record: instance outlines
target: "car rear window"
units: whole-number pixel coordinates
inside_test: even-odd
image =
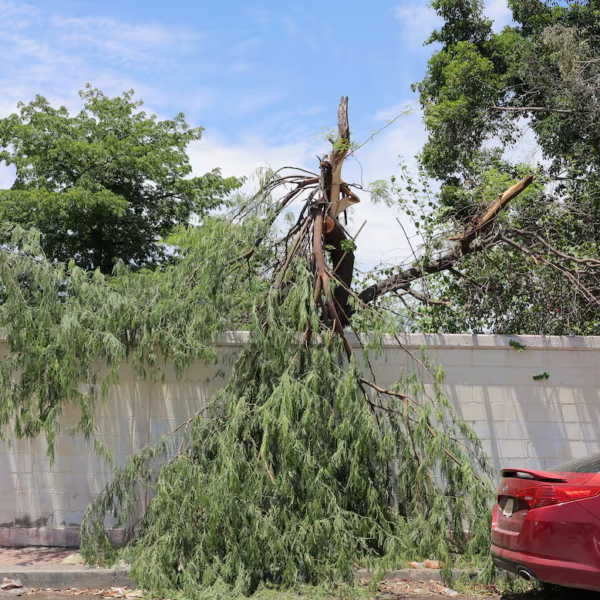
[[[563,472],[586,473],[600,473],[600,452],[588,456],[587,457],[576,459],[563,463],[551,469],[550,472]]]

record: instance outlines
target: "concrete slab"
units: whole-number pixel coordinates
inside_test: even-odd
[[[124,587],[133,585],[126,570],[117,570],[98,568],[94,568],[78,565],[66,565],[45,563],[32,566],[6,565],[0,565],[0,581],[5,577],[9,579],[19,579],[26,588],[42,588],[65,589],[69,588],[90,589],[108,589],[112,587]]]

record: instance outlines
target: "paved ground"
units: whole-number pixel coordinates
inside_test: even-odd
[[[0,547],[0,565],[8,565],[29,566],[37,564],[59,564],[68,557],[78,551],[77,549],[50,548],[42,547],[8,548]]]
[[[539,592],[507,596],[499,596],[495,595],[482,597],[462,596],[455,597],[455,600],[600,600],[600,594],[587,593],[574,590],[569,592],[546,594],[540,594]],[[80,600],[98,600],[103,596],[95,595],[75,595],[71,593],[61,593],[57,592],[49,594],[38,594],[26,596],[32,600],[73,600],[76,598]],[[414,593],[407,592],[387,597],[391,600],[440,600],[449,597],[431,593]]]
[[[83,567],[81,558],[74,549],[32,547],[30,548],[0,548],[0,569],[3,565],[12,571],[11,565],[15,567],[14,571],[27,571],[32,569],[50,572],[56,570],[64,571],[85,569],[89,573],[97,574],[99,570]],[[445,598],[453,598],[457,600],[474,600],[483,596],[454,595],[439,582],[431,581],[410,581],[406,579],[398,579],[382,583],[374,600],[441,600]],[[110,585],[126,585],[126,583],[108,583],[107,589],[61,590],[31,589],[26,596],[36,600],[89,600],[103,598],[126,599],[140,598],[140,593],[128,588],[109,588]],[[600,593],[585,592],[576,590],[555,591],[544,593],[537,591],[521,594],[509,594],[502,596],[495,594],[490,590],[484,597],[490,600],[600,600]],[[282,600],[290,598],[284,594]]]
[[[600,600],[600,594],[575,590],[569,590],[546,593],[536,591],[522,594],[500,596],[496,595],[478,596],[455,596],[454,600],[585,600]],[[122,594],[107,590],[102,592],[97,591],[93,594],[72,591],[58,592],[44,592],[29,594],[26,598],[33,600],[98,600],[103,597],[122,598],[127,599],[129,595],[125,589]],[[422,583],[423,590],[421,594],[418,587],[410,591],[397,591],[397,593],[377,595],[377,600],[441,600],[450,596],[437,593],[433,590],[427,589],[427,583]]]

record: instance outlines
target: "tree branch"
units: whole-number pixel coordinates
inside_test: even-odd
[[[481,240],[479,244],[473,246],[472,243],[477,237],[481,237],[491,226],[501,211],[505,209],[508,204],[532,183],[534,175],[530,175],[510,188],[498,197],[477,225],[460,238],[454,248],[440,258],[419,265],[415,265],[392,277],[368,287],[359,294],[360,300],[367,304],[384,294],[406,288],[407,284],[426,276],[449,270],[455,266],[463,256],[480,252],[495,244],[499,240],[497,236]]]
[[[447,307],[451,306],[451,302],[447,301],[436,300],[428,297],[415,291],[409,285],[405,289],[406,293],[407,293],[424,304],[438,306],[447,306]]]
[[[519,195],[533,182],[534,176],[530,175],[511,187],[496,199],[478,223],[476,227],[473,228],[460,240],[463,254],[470,244],[478,237],[486,232],[497,217],[511,201]]]
[[[353,353],[351,345],[346,336],[334,303],[330,296],[330,282],[325,260],[323,248],[323,223],[324,221],[322,209],[316,209],[316,214],[314,218],[313,239],[317,279],[317,284],[315,292],[315,301],[319,301],[321,290],[325,295],[325,304],[330,318],[333,322],[335,330],[342,338],[345,350],[349,360]]]
[[[382,394],[387,395],[398,398],[402,400],[406,400],[409,396],[388,390],[382,388],[376,384],[366,379],[362,378],[359,380],[364,384],[365,384]]]
[[[494,110],[506,112],[537,112],[544,113],[567,114],[571,114],[577,111],[564,109],[555,109],[547,107],[504,107],[492,106]],[[578,111],[579,112],[585,112],[583,111]],[[600,2],[600,0],[596,1]]]
[[[529,237],[535,239],[555,255],[569,261],[579,264],[590,266],[600,266],[600,260],[589,258],[577,258],[562,252],[553,247],[543,238],[539,235],[534,233],[525,231],[511,226],[507,231],[518,234],[517,235]]]
[[[499,240],[513,247],[523,253],[523,254],[531,256],[535,261],[539,261],[551,267],[565,275],[577,290],[591,303],[600,305],[600,301],[595,297],[589,289],[582,284],[570,269],[557,264],[538,254],[511,239],[504,236],[499,236]]]
[[[350,138],[350,133],[348,117],[348,97],[342,96],[338,111],[338,136],[329,159],[332,171],[332,181],[330,199],[332,216],[337,217],[341,211],[340,200],[341,175],[343,162],[349,150]]]
[[[370,303],[380,296],[400,289],[404,289],[406,285],[425,276],[435,274],[450,269],[461,259],[463,255],[476,253],[485,249],[490,245],[496,242],[495,237],[475,246],[470,246],[465,253],[461,253],[460,248],[455,248],[437,260],[431,261],[423,265],[415,265],[404,271],[385,280],[371,286],[362,291],[359,295],[359,299],[366,304]]]

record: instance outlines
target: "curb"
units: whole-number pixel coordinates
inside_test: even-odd
[[[90,589],[107,589],[113,587],[119,587],[132,586],[133,584],[126,570],[117,570],[98,568],[92,568],[76,565],[44,565],[26,567],[17,565],[0,565],[0,581],[5,577],[9,579],[19,579],[25,588],[41,588],[64,589],[69,588]]]
[[[388,571],[384,573],[383,580],[388,581],[396,579],[404,579],[412,581],[430,581],[443,582],[443,578],[441,570],[433,569],[399,569],[401,570]],[[466,575],[473,581],[479,576],[479,572],[474,571],[472,572],[461,570],[452,570],[452,576],[455,581]],[[374,572],[366,569],[360,569],[356,571],[357,576],[362,579],[372,579]]]
[[[134,587],[127,570],[117,570],[86,567],[82,565],[57,565],[24,566],[14,565],[0,565],[0,580],[5,577],[9,579],[19,579],[25,588],[41,588],[64,589],[70,588],[87,589],[107,589],[113,587]],[[430,581],[443,582],[441,571],[429,569],[403,569],[385,572],[383,580],[403,579],[414,581]],[[459,570],[453,570],[453,576],[455,580],[466,574],[472,579],[476,578],[478,573]],[[355,574],[362,579],[372,579],[374,572],[366,569],[358,569]]]

